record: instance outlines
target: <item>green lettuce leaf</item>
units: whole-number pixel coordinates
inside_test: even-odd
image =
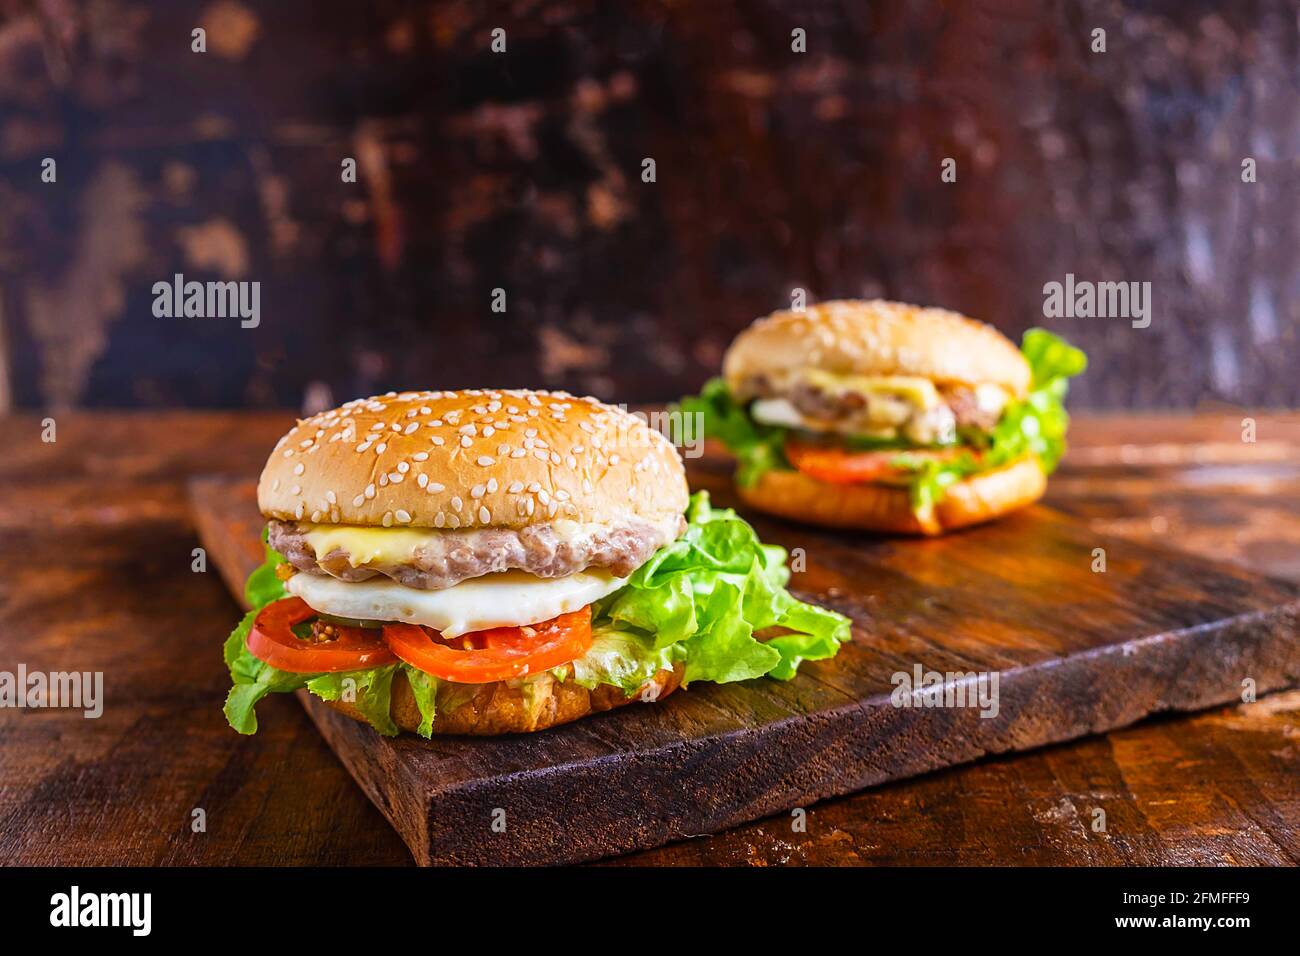
[[[315,675],[284,672],[264,663],[257,659],[245,649],[230,669],[234,683],[228,695],[223,710],[230,726],[241,734],[254,734],[258,728],[255,706],[262,698],[271,693],[288,693],[305,686]]]
[[[687,511],[688,529],[682,537],[661,549],[629,578],[627,586],[600,602],[594,610],[594,626],[640,635],[647,653],[685,644],[685,683],[695,680],[726,682],[767,675],[789,680],[801,660],[830,657],[850,635],[850,621],[843,615],[796,600],[784,587],[790,577],[782,547],[761,544],[754,530],[731,509],[712,509],[706,492],[696,492]],[[754,637],[755,632],[778,627],[793,632],[798,639],[763,642]]]
[[[391,718],[391,692],[393,675],[401,665],[389,664],[372,668],[319,675],[307,681],[306,686],[311,693],[327,701],[345,701],[354,704],[357,709],[376,730],[386,736],[395,736],[400,731]]]
[[[685,649],[680,643],[656,648],[654,640],[647,635],[618,627],[611,623],[593,628],[593,644],[584,656],[573,663],[571,669],[566,665],[553,669],[559,679],[570,680],[589,690],[594,690],[600,684],[609,684],[620,688],[628,695],[634,694],[642,685],[662,669],[670,668],[685,655]]]
[[[432,735],[432,726],[436,712],[436,697],[440,681],[431,675],[403,663],[401,667],[411,689],[421,716],[421,721],[417,732],[428,740]]]
[[[787,429],[758,423],[751,418],[745,406],[735,400],[723,379],[714,377],[705,384],[699,395],[683,398],[674,410],[684,414],[699,414],[703,427],[703,435],[721,441],[737,459],[736,482],[744,487],[752,487],[766,470],[790,468],[783,452]]]
[[[1035,455],[1046,474],[1054,470],[1065,450],[1065,436],[1070,420],[1063,403],[1068,390],[1068,378],[1082,373],[1087,367],[1086,354],[1046,330],[1034,328],[1026,331],[1021,347],[1032,371],[1030,391],[1025,400],[1010,404],[990,434],[965,436],[984,451],[980,459],[968,453],[948,462],[919,461],[902,454],[893,462],[915,471],[910,486],[913,508],[921,513],[942,499],[950,485],[979,472],[998,468],[1030,455]]]
[[[263,529],[262,536],[265,554],[264,563],[251,573],[245,584],[245,597],[247,605],[256,610],[287,595],[284,585],[277,575],[277,569],[287,559],[267,544],[269,527]]]

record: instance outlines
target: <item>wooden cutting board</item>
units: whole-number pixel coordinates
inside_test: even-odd
[[[1195,710],[1300,683],[1300,589],[1229,566],[1119,538],[1100,537],[1060,513],[1037,506],[999,522],[939,540],[887,539],[818,530],[747,514],[765,540],[801,550],[807,569],[794,575],[790,588],[802,597],[834,607],[854,619],[854,640],[832,661],[805,663],[794,682],[762,680],[719,686],[700,682],[653,705],[635,705],[537,734],[492,738],[385,738],[299,692],[307,711],[344,765],[391,822],[421,864],[541,864],[588,860],[718,830],[870,786],[999,753],[1022,750],[1120,727],[1157,712]],[[260,519],[251,480],[208,476],[192,483],[191,495],[203,544],[236,597],[249,571],[261,562]],[[897,707],[891,700],[894,676],[919,667],[937,673],[998,675],[997,716],[983,717],[977,707]],[[735,504],[723,462],[708,458],[689,467],[692,488],[708,488],[717,504]]]

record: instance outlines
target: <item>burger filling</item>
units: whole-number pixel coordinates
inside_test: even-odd
[[[421,734],[430,735],[437,712],[466,705],[484,685],[500,682],[522,689],[525,700],[542,704],[554,682],[571,681],[591,691],[606,683],[632,697],[675,669],[684,686],[695,680],[727,682],[766,676],[790,680],[802,661],[829,658],[849,636],[849,621],[841,614],[798,600],[785,589],[789,577],[783,549],[760,543],[752,528],[729,509],[713,509],[703,491],[692,497],[687,513],[662,522],[629,521],[601,526],[559,522],[518,530],[455,531],[330,527],[271,522],[265,562],[250,578],[245,593],[253,608],[227,640],[225,656],[234,684],[224,709],[231,726],[243,733],[256,732],[255,704],[269,693],[305,690],[329,700],[346,699],[383,734],[397,733],[390,711],[394,680],[405,680],[422,715]]]
[[[441,589],[494,572],[521,570],[540,578],[560,578],[593,568],[606,570],[616,577],[626,577],[646,562],[657,550],[680,536],[686,528],[682,515],[672,515],[656,522],[632,517],[614,523],[581,523],[564,519],[518,528],[451,530],[408,528],[364,528],[271,520],[269,524],[269,543],[295,568],[313,574],[322,574],[353,583],[384,576],[413,589]]]
[[[1063,404],[1068,378],[1083,371],[1087,361],[1082,352],[1051,333],[1035,328],[1026,333],[1021,349],[1033,371],[1030,391],[1023,401],[996,383],[949,383],[914,377],[841,374],[817,368],[790,369],[754,375],[730,388],[721,378],[708,382],[700,395],[682,400],[680,411],[700,414],[705,434],[721,440],[738,458],[737,480],[744,486],[754,486],[768,470],[793,469],[827,484],[884,483],[909,487],[917,514],[929,512],[954,482],[1031,457],[1050,473],[1063,453],[1067,417]]]
[[[990,384],[976,386],[950,385],[939,386],[927,379],[897,376],[875,377],[840,375],[815,369],[803,369],[783,377],[779,383],[766,375],[756,376],[742,387],[742,394],[754,397],[750,411],[756,423],[801,430],[821,435],[863,436],[879,440],[900,440],[920,446],[955,444],[959,428],[991,430],[1012,398],[1001,386]]]

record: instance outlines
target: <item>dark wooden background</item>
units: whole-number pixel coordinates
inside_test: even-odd
[[[1060,320],[1054,326],[1084,346],[1095,360],[1075,399],[1088,407],[1187,407],[1206,402],[1300,405],[1297,243],[1300,42],[1293,0],[986,0],[982,2],[529,2],[363,3],[350,0],[0,0],[0,407],[320,405],[397,386],[558,385],[618,400],[660,400],[698,386],[736,330],[805,287],[813,298],[878,294],[959,308],[1015,333],[1042,320],[1042,284],[1064,277],[1153,283],[1154,319],[1144,331],[1118,319]],[[262,326],[243,331],[234,320],[153,318],[151,284],[180,270],[187,278],[261,281]],[[507,54],[488,51],[491,28],[507,30]],[[340,182],[342,158],[358,160],[359,182]],[[492,288],[507,289],[507,313],[489,311]],[[958,182],[940,182],[942,158],[957,159]],[[57,183],[40,182],[40,161],[57,159]],[[193,27],[206,28],[208,52],[190,52]],[[1107,53],[1089,52],[1090,32],[1107,30]],[[1241,182],[1242,158],[1257,160],[1258,183]],[[792,29],[807,30],[807,53],[791,52]],[[644,157],[656,159],[657,182],[640,180]]]

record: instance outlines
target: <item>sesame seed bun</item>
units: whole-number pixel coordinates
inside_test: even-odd
[[[950,487],[945,496],[935,507],[932,515],[919,515],[914,511],[907,487],[873,483],[830,485],[794,471],[765,471],[755,487],[736,489],[743,500],[756,509],[801,522],[824,526],[891,533],[936,535],[954,529],[985,522],[1037,501],[1045,492],[1046,476],[1035,458],[1026,458],[1001,468],[973,476]]]
[[[258,505],[265,516],[282,520],[358,526],[447,529],[518,528],[565,519],[582,522],[610,522],[633,516],[654,521],[684,512],[689,497],[682,461],[672,443],[637,416],[590,398],[543,390],[474,390],[393,393],[352,402],[301,421],[280,440],[263,470],[258,488]]]
[[[571,681],[555,682],[528,700],[520,687],[502,681],[480,685],[472,699],[451,710],[437,709],[432,728],[434,734],[492,735],[535,732],[639,701],[649,703],[660,700],[679,687],[685,665],[679,664],[674,668],[661,670],[631,697],[615,686],[601,684],[589,691]],[[421,720],[419,710],[404,674],[398,672],[393,678],[390,713],[395,724],[403,731],[417,733]],[[366,719],[354,705],[344,701],[320,701],[327,706],[362,722]]]
[[[756,376],[810,368],[841,374],[921,377],[939,384],[971,385],[992,384],[1001,386],[1020,399],[1026,395],[1032,376],[1027,362],[1015,345],[993,327],[950,311],[879,300],[840,300],[809,306],[805,312],[779,311],[758,320],[736,338],[724,357],[723,374],[734,395],[748,399],[747,383]]]

